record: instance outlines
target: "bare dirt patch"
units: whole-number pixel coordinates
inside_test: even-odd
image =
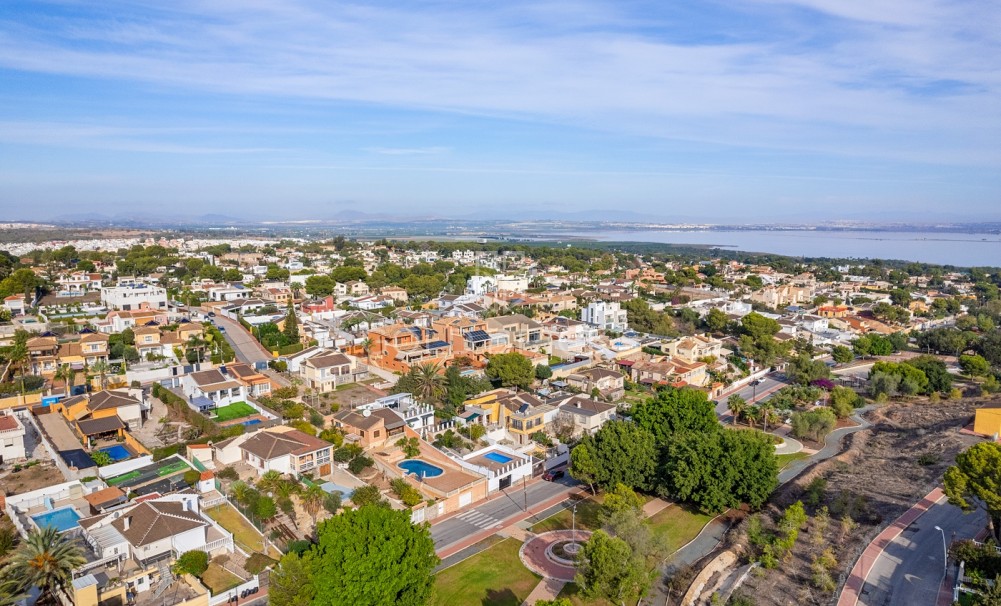
[[[19,471],[12,471],[0,478],[0,484],[7,495],[15,495],[62,483],[65,479],[57,467],[50,462],[46,462],[24,468]]]
[[[958,453],[978,440],[959,431],[972,417],[976,408],[992,401],[988,398],[931,404],[926,400],[891,404],[869,413],[870,428],[848,436],[844,453],[817,465],[777,492],[768,507],[758,518],[768,534],[786,507],[798,500],[807,504],[808,521],[791,551],[781,557],[776,568],[750,574],[740,592],[754,596],[758,605],[818,605],[831,603],[860,553],[879,531],[940,483],[943,474]],[[755,558],[760,549],[749,546],[749,518],[728,535],[727,544],[744,550],[745,559]],[[826,483],[815,498],[811,500],[808,488],[815,480]],[[827,581],[820,572],[826,562]],[[826,521],[820,510],[825,507],[829,515]]]

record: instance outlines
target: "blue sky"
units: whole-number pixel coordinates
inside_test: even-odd
[[[342,211],[470,217],[515,218],[572,211],[728,222],[850,219],[929,221],[1001,218],[1001,3],[990,1],[888,0],[736,0],[676,2],[469,1],[349,3],[285,0],[225,0],[8,2],[0,16],[0,218],[41,219],[72,213],[194,215],[209,213],[272,219],[332,218]]]

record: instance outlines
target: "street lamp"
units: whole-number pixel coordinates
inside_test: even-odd
[[[944,556],[943,565],[943,573],[945,577],[947,574],[947,545],[945,536],[944,531],[941,527],[936,525],[934,528],[940,532],[942,537],[943,551],[943,558]]]
[[[572,538],[571,543],[576,544],[575,520],[575,517],[577,506],[575,502],[572,509]]]

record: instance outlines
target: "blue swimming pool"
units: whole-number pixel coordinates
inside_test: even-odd
[[[32,519],[39,528],[43,528],[47,526],[54,526],[60,533],[78,527],[78,521],[82,516],[72,507],[64,507],[58,509],[31,516]]]
[[[130,459],[132,455],[124,445],[114,445],[109,447],[101,448],[100,451],[108,454],[114,462]]]
[[[246,427],[250,427],[254,425],[262,423],[260,419],[253,419],[246,421],[242,422],[242,424]]]
[[[501,464],[505,464],[511,462],[514,458],[495,452],[489,452],[483,455],[486,458],[490,460]]]
[[[416,459],[402,461],[397,465],[408,473],[414,474],[422,478],[427,478],[440,476],[444,472],[441,468],[433,465],[422,460]]]

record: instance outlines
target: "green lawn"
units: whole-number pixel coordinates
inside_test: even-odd
[[[574,583],[567,583],[557,596],[560,598],[567,598],[573,606],[614,606],[613,603],[601,598],[593,600],[588,600],[579,594],[579,587]]]
[[[216,409],[214,420],[218,422],[224,422],[253,415],[258,414],[258,411],[245,402],[240,401]]]
[[[806,459],[809,455],[803,452],[799,452],[795,453],[776,455],[777,462],[780,470],[783,469],[793,462],[799,460]]]
[[[205,514],[217,522],[225,529],[234,535],[234,541],[242,547],[245,551],[262,553],[264,549],[264,536],[246,520],[240,514],[230,503],[221,505],[205,510]]]
[[[523,566],[519,558],[520,541],[505,539],[488,549],[436,574],[434,606],[520,606],[541,579]]]
[[[109,485],[114,486],[135,478],[141,475],[139,471],[135,470],[123,474],[106,480]]]
[[[601,506],[599,501],[600,497],[591,497],[578,501],[576,515],[576,528],[595,530],[601,528],[600,513]],[[571,529],[573,523],[572,508],[568,508],[532,526],[531,531],[536,534],[555,530]]]
[[[240,578],[215,563],[210,563],[208,567],[201,577],[203,584],[210,590],[213,595],[217,595],[239,585],[243,582]]]
[[[655,532],[665,537],[671,550],[675,551],[694,539],[705,526],[714,517],[699,512],[686,506],[673,505],[649,518],[649,522]]]

